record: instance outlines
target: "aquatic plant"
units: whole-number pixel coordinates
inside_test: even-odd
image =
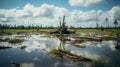
[[[11,43],[21,43],[25,40],[16,38],[14,39],[9,39],[8,42]]]
[[[50,52],[49,54],[54,57],[59,57],[63,56],[64,52],[66,52],[68,50],[65,50],[61,47],[54,47]],[[70,51],[68,51],[68,52],[69,52]]]
[[[21,46],[20,49],[24,49],[28,46]]]
[[[93,67],[105,67],[104,64],[104,62],[100,60],[94,60],[92,66]]]
[[[89,62],[93,60],[86,58],[85,57],[76,55],[67,50],[63,50],[61,47],[57,47],[59,48],[54,49],[49,52],[49,55],[53,57],[61,57],[61,58],[65,57],[70,59],[75,62],[79,63],[84,62]]]

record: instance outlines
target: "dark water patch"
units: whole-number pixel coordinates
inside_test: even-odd
[[[94,60],[92,65],[90,66],[95,67],[105,67],[104,62],[105,61],[98,60]]]
[[[120,50],[120,45],[117,45],[115,46],[116,50]]]
[[[2,50],[7,49],[12,47],[10,47],[0,46],[0,50]]]

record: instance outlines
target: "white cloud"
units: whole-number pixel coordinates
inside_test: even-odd
[[[98,4],[104,1],[102,0],[69,0],[69,4],[72,6],[79,6],[88,7],[93,5]]]
[[[14,22],[10,24],[15,24],[22,25],[20,24],[27,25],[32,24],[36,25],[40,25],[42,24],[44,26],[58,26],[59,24],[59,16],[67,15],[66,16],[66,20],[65,20],[67,25],[70,26],[72,25],[73,26],[91,27],[95,27],[96,25],[96,21],[99,25],[106,26],[105,20],[106,16],[109,20],[108,21],[111,26],[113,25],[113,22],[115,19],[120,20],[120,6],[114,6],[111,10],[105,11],[99,10],[95,10],[85,11],[87,12],[80,10],[73,10],[71,11],[64,8],[58,7],[53,5],[45,4],[40,5],[42,6],[36,7],[30,4],[26,4],[22,9],[0,9],[0,23],[9,22]]]
[[[36,12],[37,10],[36,14],[34,11],[34,16],[37,17],[53,17],[55,15],[53,15],[55,10],[54,5],[50,5],[45,4],[41,5],[41,7],[39,7],[39,10],[37,7]]]

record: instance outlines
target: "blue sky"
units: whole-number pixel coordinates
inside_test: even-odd
[[[93,26],[92,27],[96,26],[96,22],[101,26],[106,26],[104,19],[107,17],[109,17],[109,22],[111,26],[115,26],[112,23],[116,18],[119,22],[120,14],[120,0],[0,0],[0,23],[3,24],[16,24],[20,25],[22,24],[26,25],[31,24],[35,24],[53,26],[57,26],[59,21],[58,17],[61,16],[66,15],[66,22],[68,25],[69,26],[76,26],[89,27]]]
[[[112,7],[120,4],[120,0],[105,0],[101,3],[90,7],[85,8],[83,7],[75,6],[71,7],[68,2],[68,0],[0,0],[0,8],[9,9],[14,8],[18,8],[18,7],[22,8],[23,7],[28,3],[32,4],[30,5],[39,6],[43,4],[43,3],[52,4],[56,6],[63,7],[70,10],[76,9],[85,10],[85,11],[88,10],[94,9],[99,10],[100,9],[104,10],[108,10],[112,8]]]

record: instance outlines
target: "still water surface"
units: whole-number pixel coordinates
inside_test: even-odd
[[[77,64],[75,63],[71,60],[67,58],[62,58],[64,59],[58,58],[54,58],[50,56],[45,52],[47,51],[48,53],[51,49],[60,45],[60,41],[57,37],[49,36],[49,37],[44,34],[32,34],[32,33],[28,35],[24,34],[22,34],[16,35],[18,34],[6,35],[0,36],[1,39],[10,38],[19,38],[24,39],[24,41],[23,43],[11,44],[7,42],[4,42],[0,41],[0,46],[5,47],[10,47],[12,48],[0,49],[0,67],[91,67],[91,65],[89,64]],[[86,46],[85,48],[76,47],[71,45],[71,43],[67,42],[65,44],[65,49],[70,51],[71,53],[95,60],[100,60],[104,62],[104,66],[107,67],[120,67],[120,63],[119,65],[120,59],[120,51],[115,48],[116,44],[117,46],[117,41],[113,40],[110,40],[106,41],[96,42],[90,41],[86,41],[82,43],[78,43],[77,45]],[[22,46],[26,46],[25,48],[21,48]],[[46,51],[43,50],[45,49]],[[119,43],[118,44],[119,46]]]

